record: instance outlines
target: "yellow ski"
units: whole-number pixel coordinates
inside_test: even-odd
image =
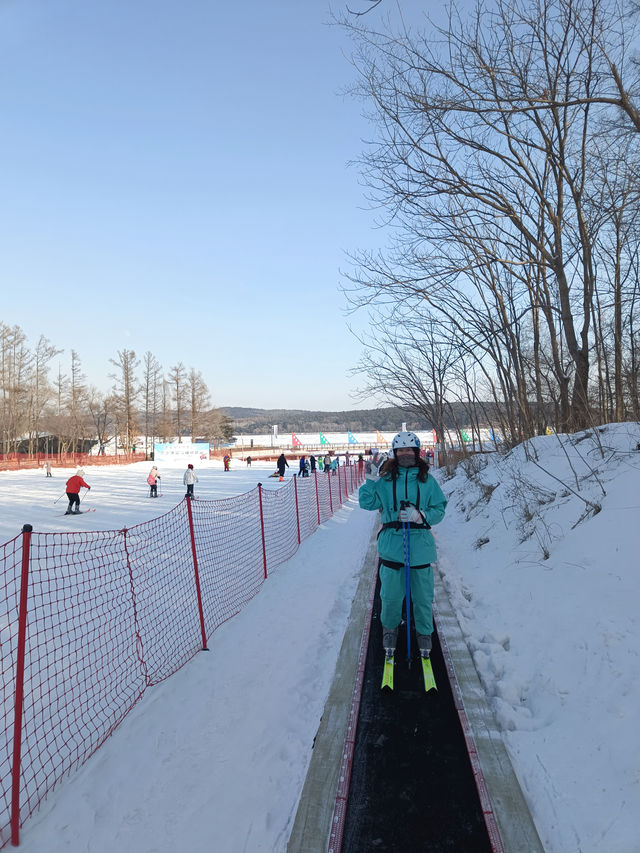
[[[437,690],[437,688],[432,668],[430,657],[421,657],[422,668],[425,691],[427,692],[433,689]]]
[[[381,689],[386,687],[393,690],[394,666],[394,656],[389,657],[385,657],[383,675]]]

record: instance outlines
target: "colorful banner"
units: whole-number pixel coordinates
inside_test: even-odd
[[[462,429],[461,432],[462,441],[465,442],[470,442],[471,440],[466,430]]]
[[[296,435],[292,431],[292,445],[295,447],[301,447],[302,445],[301,441],[300,441]]]
[[[551,428],[547,426],[545,430],[545,434],[548,435],[553,435],[554,433],[554,432]]]
[[[384,437],[380,431],[376,429],[376,441],[379,443],[387,443]]]
[[[356,444],[359,443],[358,441],[352,433],[349,430],[347,434],[348,436],[348,442],[352,444]]]
[[[438,443],[437,434],[435,430],[432,430],[432,442],[433,444],[437,444]]]
[[[327,445],[330,443],[329,442],[326,438],[322,432],[320,434],[320,444],[323,445]]]
[[[490,429],[490,440],[496,443],[501,441],[501,438],[495,433],[493,429]]]

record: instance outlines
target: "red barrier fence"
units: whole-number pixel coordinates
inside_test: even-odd
[[[72,453],[48,454],[40,453],[31,455],[18,453],[0,454],[0,471],[42,468],[47,461],[51,463],[52,468],[61,467],[74,467],[82,465],[90,466],[103,465],[126,464],[145,460],[144,452],[128,453],[123,453],[116,455],[93,455],[86,453]]]
[[[36,533],[27,524],[20,535],[0,547],[4,595],[0,595],[1,680],[4,698],[0,720],[0,847],[19,840],[19,829],[57,784],[93,755],[150,687],[173,674],[205,646],[214,630],[237,613],[259,590],[268,574],[291,557],[300,545],[359,485],[361,478],[355,466],[338,468],[336,476],[319,473],[306,479],[296,477],[277,490],[256,489],[235,497],[212,501],[185,499],[167,514],[128,529],[74,533]]]

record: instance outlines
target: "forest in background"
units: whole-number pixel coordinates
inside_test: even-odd
[[[235,432],[249,434],[270,434],[274,425],[278,425],[279,432],[339,432],[348,430],[352,432],[399,431],[404,422],[409,430],[420,431],[434,429],[434,424],[423,414],[414,410],[395,407],[388,407],[348,411],[312,411],[292,409],[260,409],[222,406],[219,410],[230,418]],[[467,413],[463,404],[454,404],[445,419],[445,424],[448,429],[455,429],[457,425],[464,429],[469,426]],[[488,416],[481,426],[491,426],[494,406],[488,405],[487,410]]]

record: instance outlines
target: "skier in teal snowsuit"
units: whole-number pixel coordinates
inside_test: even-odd
[[[365,463],[366,479],[359,491],[359,506],[367,510],[380,510],[382,527],[378,537],[378,552],[380,559],[383,643],[386,652],[395,650],[398,626],[400,622],[405,594],[403,523],[408,521],[410,530],[411,594],[418,645],[421,655],[428,656],[432,647],[431,635],[433,630],[432,608],[434,588],[432,563],[436,560],[436,545],[429,528],[443,519],[447,502],[437,482],[428,472],[429,466],[419,455],[420,441],[413,432],[400,432],[394,437],[390,456],[379,469],[373,462]],[[402,500],[410,504],[406,509],[400,509]]]

